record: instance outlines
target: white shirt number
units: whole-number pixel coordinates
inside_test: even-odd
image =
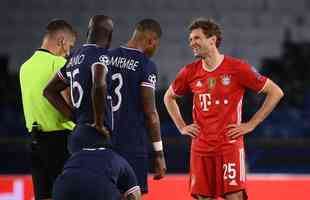
[[[117,97],[117,101],[115,102],[118,102],[114,105],[112,105],[112,111],[114,112],[118,110],[119,110],[119,109],[121,105],[122,99],[122,95],[120,91],[123,85],[123,78],[121,74],[119,73],[117,73],[112,75],[112,79],[113,81],[117,79],[118,79],[119,84],[117,86],[114,91]]]
[[[80,83],[75,80],[74,80],[76,75],[79,74],[79,70],[78,68],[74,70],[73,70],[72,74],[71,72],[67,72],[67,75],[70,79],[70,87],[71,99],[72,103],[75,108],[79,108],[80,107],[83,95],[83,90],[80,84]],[[78,96],[78,100],[76,101],[74,100],[73,95],[73,89],[76,88],[79,94]]]

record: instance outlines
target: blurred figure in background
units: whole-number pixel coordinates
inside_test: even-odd
[[[253,67],[244,61],[220,53],[219,48],[222,38],[220,26],[211,19],[206,19],[200,18],[193,21],[189,28],[190,32],[189,37],[189,42],[192,49],[197,60],[192,63],[185,66],[179,73],[165,94],[164,101],[167,109],[170,115],[182,135],[188,135],[192,137],[190,169],[190,185],[191,195],[200,200],[214,200],[220,196],[228,200],[240,200],[247,199],[245,169],[243,136],[252,131],[266,118],[275,107],[283,95],[282,90],[271,80],[259,74]],[[246,89],[250,89],[258,93],[262,92],[266,94],[265,100],[262,106],[251,119],[247,122],[242,123],[241,119],[243,95]],[[193,93],[193,124],[186,124],[181,115],[176,99],[190,92]]]
[[[57,19],[51,21],[46,28],[41,48],[37,49],[33,55],[20,67],[20,82],[25,120],[26,120],[26,126],[32,138],[31,149],[30,147],[32,177],[33,181],[35,198],[36,200],[47,199],[51,199],[51,193],[54,180],[61,171],[65,162],[69,156],[67,149],[67,137],[69,136],[74,125],[69,119],[57,111],[43,96],[43,90],[49,81],[59,69],[65,65],[66,61],[64,57],[68,55],[75,42],[76,37],[76,33],[70,24],[63,20]]]

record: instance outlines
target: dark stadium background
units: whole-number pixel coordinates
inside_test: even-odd
[[[310,2],[306,0],[237,0],[233,1],[215,0],[197,0],[193,1],[181,0],[145,0],[141,1],[99,0],[90,1],[76,0],[27,0],[6,0],[1,2],[0,13],[0,95],[0,174],[29,174],[29,160],[26,153],[27,144],[29,137],[25,130],[19,85],[18,73],[20,65],[40,46],[45,24],[52,18],[62,18],[68,20],[79,31],[79,38],[76,46],[82,44],[85,38],[87,24],[90,16],[97,14],[105,14],[111,16],[115,22],[115,29],[113,39],[113,47],[125,43],[132,33],[134,24],[142,18],[150,17],[159,20],[163,29],[163,35],[160,48],[153,60],[157,63],[160,76],[157,92],[157,105],[160,116],[162,133],[164,142],[168,169],[168,173],[187,173],[189,166],[189,138],[181,136],[167,114],[163,102],[163,95],[169,84],[183,65],[192,61],[193,57],[191,51],[188,47],[188,38],[187,25],[196,17],[212,17],[223,26],[223,41],[221,49],[224,53],[245,59],[256,67],[264,75],[269,77],[280,85],[285,92],[285,96],[277,108],[253,133],[246,136],[247,167],[249,173],[277,173],[306,175],[310,173],[310,37]],[[262,102],[262,96],[257,96],[247,92],[244,104],[243,119],[247,120],[255,112]],[[191,121],[191,99],[188,97],[181,101],[186,120]]]

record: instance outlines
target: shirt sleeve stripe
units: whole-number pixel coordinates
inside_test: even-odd
[[[182,97],[182,95],[179,95],[177,94],[171,84],[170,87],[169,87],[173,94],[178,97]]]
[[[131,188],[124,193],[124,195],[125,197],[132,193],[133,193],[140,190],[140,187],[139,186],[135,186]]]
[[[143,82],[142,81],[141,86],[150,87],[154,89],[155,89],[155,86],[152,84],[147,82]]]
[[[69,81],[62,75],[61,71],[58,71],[57,73],[58,77],[66,83]]]
[[[264,85],[259,91],[257,94],[261,93],[265,88],[267,84],[267,82],[270,80],[267,78]]]

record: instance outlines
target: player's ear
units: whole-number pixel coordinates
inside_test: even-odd
[[[156,45],[156,40],[153,38],[148,38],[147,43],[149,47],[154,48]]]
[[[57,39],[57,46],[62,47],[63,47],[65,43],[65,39],[64,36],[59,36]]]
[[[217,36],[214,35],[210,37],[211,40],[214,45],[216,46]]]

